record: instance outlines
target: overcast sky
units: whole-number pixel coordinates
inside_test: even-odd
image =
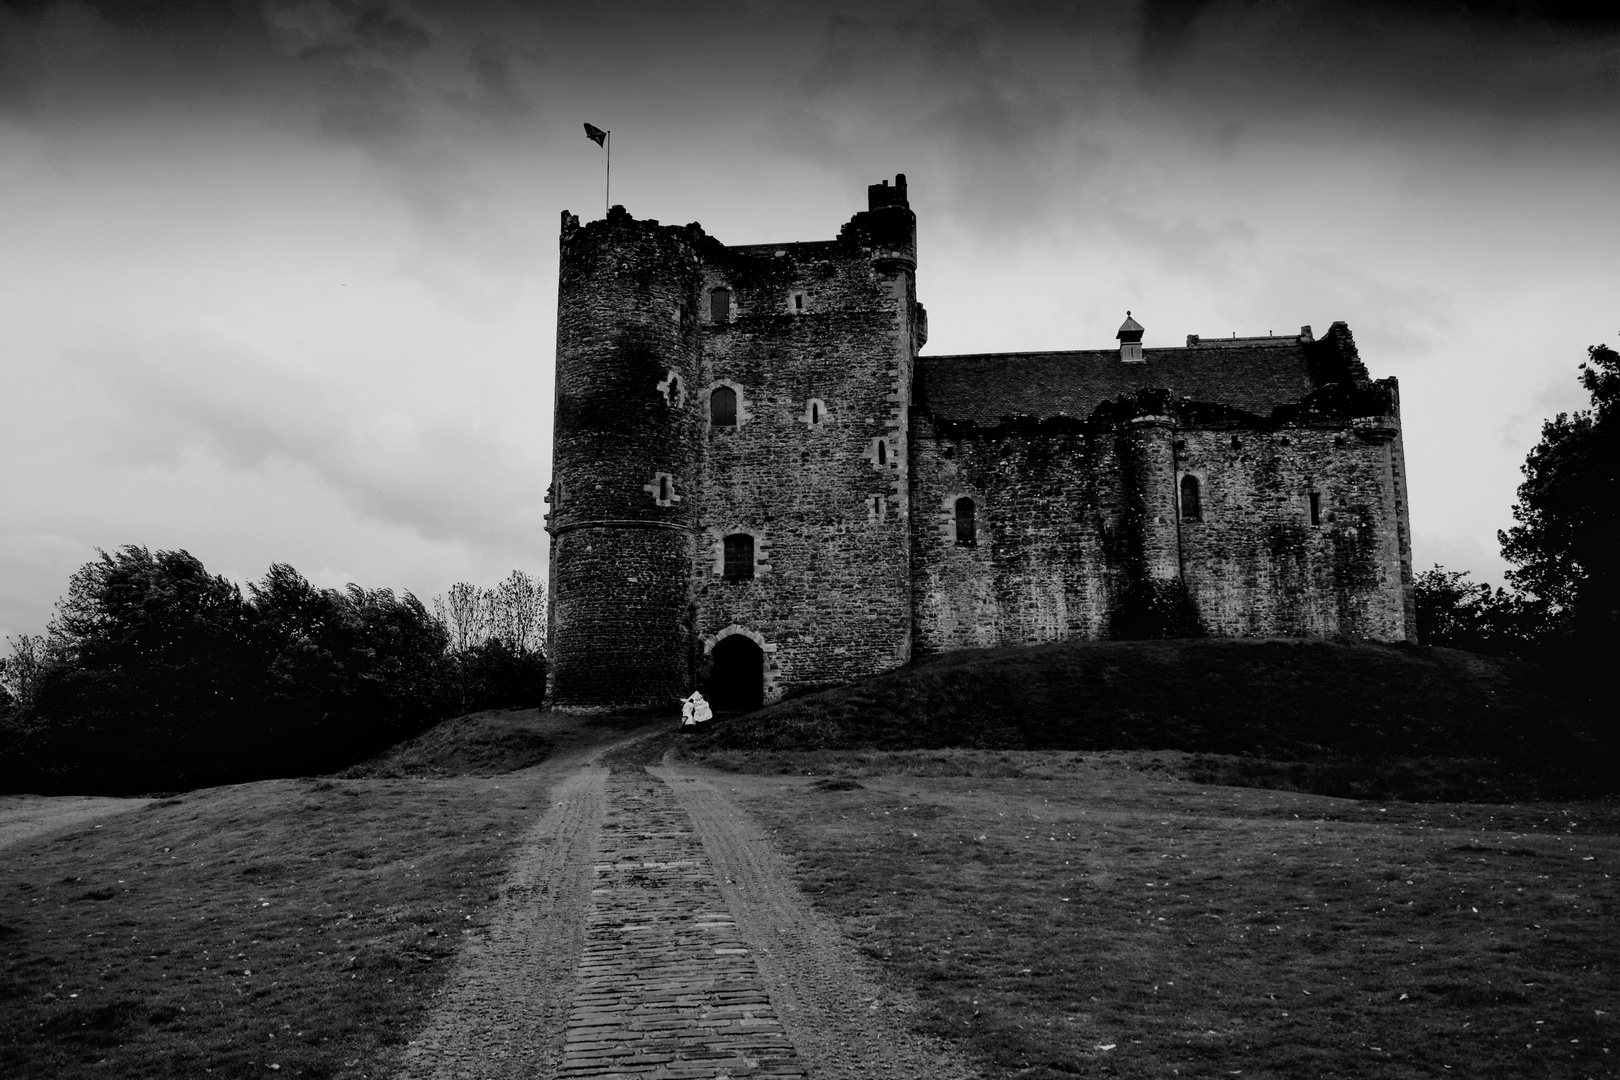
[[[319,584],[407,588],[428,599],[459,579],[490,585],[514,568],[544,572],[559,213],[603,214],[603,152],[582,135],[583,121],[613,130],[613,198],[639,217],[699,223],[728,244],[830,238],[864,203],[864,185],[904,171],[919,220],[919,295],[930,311],[930,353],[1109,347],[1128,307],[1157,347],[1200,335],[1285,333],[1347,320],[1374,375],[1401,379],[1416,558],[1500,581],[1495,531],[1508,525],[1519,469],[1544,417],[1585,404],[1575,374],[1589,344],[1620,344],[1620,17],[1589,16],[1582,2],[1291,2],[826,4],[759,0],[628,3],[0,0],[0,635],[41,631],[70,573],[102,547],[183,548],[240,582],[288,561]]]

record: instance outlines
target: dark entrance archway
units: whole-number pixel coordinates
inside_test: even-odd
[[[733,634],[722,639],[712,649],[708,697],[714,710],[733,712],[755,710],[763,706],[764,682],[764,653],[760,646],[742,634]]]

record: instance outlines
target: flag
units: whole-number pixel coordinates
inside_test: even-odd
[[[596,127],[589,123],[585,123],[584,128],[585,132],[589,138],[596,142],[600,146],[605,145],[605,139],[608,133],[602,129]]]

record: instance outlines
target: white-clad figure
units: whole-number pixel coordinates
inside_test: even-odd
[[[694,690],[691,695],[683,700],[682,717],[682,728],[693,727],[712,718],[712,710],[699,691]]]

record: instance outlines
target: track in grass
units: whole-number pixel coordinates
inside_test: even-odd
[[[993,1063],[985,1075],[1039,1079],[1096,1073],[1117,1076],[1568,1077],[1617,1075],[1615,1017],[1620,1015],[1620,934],[1616,930],[1620,813],[1601,805],[1376,804],[1161,780],[1090,758],[1054,779],[996,776],[1008,763],[981,754],[988,777],[895,775],[897,754],[880,776],[852,765],[845,780],[735,775],[726,779],[798,865],[806,894],[925,1003],[922,1030],[953,1040]]]

